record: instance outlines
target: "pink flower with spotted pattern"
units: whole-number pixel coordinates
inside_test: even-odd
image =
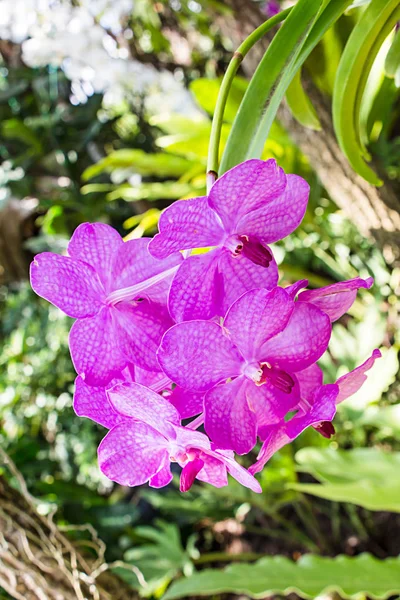
[[[166,306],[167,295],[172,275],[183,258],[178,252],[163,260],[154,259],[148,252],[148,239],[131,240],[125,243],[117,232],[110,226],[100,223],[90,224],[85,222],[76,229],[68,246],[68,257],[46,252],[36,256],[31,266],[31,285],[35,292],[52,303],[69,316],[76,319],[71,331],[69,340],[72,359],[78,373],[89,385],[104,386],[114,378],[131,362],[147,370],[159,370],[156,353],[162,334],[173,324]]]
[[[231,169],[213,184],[208,197],[200,197],[176,202],[164,211],[159,222],[159,232],[149,244],[149,250],[156,258],[166,258],[176,251],[196,248],[213,247],[210,252],[189,256],[182,264],[173,280],[169,298],[169,307],[172,316],[177,322],[192,319],[209,319],[216,315],[223,316],[229,307],[243,292],[256,288],[272,289],[279,283],[277,266],[268,245],[285,237],[295,230],[304,216],[309,196],[309,186],[305,180],[295,175],[286,175],[273,159],[265,161],[254,159],[245,162]]]

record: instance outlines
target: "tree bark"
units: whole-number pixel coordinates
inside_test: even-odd
[[[10,485],[4,476],[0,476],[0,590],[4,589],[15,600],[137,600],[139,595],[108,570],[109,566],[104,562],[102,543],[89,526],[93,539],[88,546],[95,547],[99,556],[96,561],[92,555],[84,556],[58,528],[50,518],[43,517],[37,512],[35,503],[26,488],[23,480],[7,457],[1,452],[4,462],[9,466],[19,483],[20,491]]]
[[[33,236],[35,232],[35,220],[37,216],[37,200],[33,198],[26,198],[19,200],[13,199],[9,200],[5,206],[0,212],[0,284],[8,284],[18,282],[25,279],[29,272],[29,265],[32,259],[32,253],[26,250],[24,246],[25,242]]]
[[[376,188],[355,173],[340,149],[334,132],[329,99],[323,95],[305,74],[305,87],[318,114],[322,127],[320,133],[306,128],[296,122],[284,102],[278,112],[278,118],[285,127],[294,141],[298,145],[310,162],[330,196],[354,224],[362,235],[375,241],[382,250],[388,263],[400,258],[400,182],[389,181],[385,174],[378,173],[385,182],[381,188]],[[265,17],[252,0],[227,0],[233,10],[234,20],[227,25],[225,18],[220,20],[221,26],[237,45],[258,26],[264,21]],[[243,69],[248,76],[253,74],[270,40],[266,36],[251,52],[243,63]]]

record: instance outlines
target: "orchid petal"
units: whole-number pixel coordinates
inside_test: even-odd
[[[150,239],[146,238],[141,238],[128,241],[121,246],[115,255],[112,269],[113,279],[110,285],[110,292],[133,286],[152,278],[157,275],[166,273],[176,267],[182,262],[183,258],[180,253],[176,253],[163,260],[159,260],[151,255],[148,249]],[[168,290],[173,277],[173,272],[171,275],[157,283],[142,290],[137,294],[140,298],[144,295],[152,300],[161,302],[166,301]]]
[[[218,452],[214,452],[212,456],[202,453],[201,456],[204,462],[204,466],[197,475],[197,479],[218,488],[224,487],[228,484],[227,473],[227,469],[225,464],[225,460],[221,455],[221,458],[216,458]]]
[[[257,422],[256,415],[249,405],[248,399],[251,393],[251,388],[256,385],[242,376],[229,383],[216,386],[205,395],[204,403],[205,427],[206,432],[218,447],[231,449],[240,454],[246,454],[256,445]]]
[[[95,271],[91,266],[80,261],[76,261],[70,258],[47,252],[43,252],[35,257],[30,270],[31,286],[36,293],[56,306],[69,316],[73,318],[80,318],[92,316],[99,312],[105,299],[105,293]]]
[[[209,438],[203,433],[196,430],[193,430],[187,427],[178,426],[174,426],[176,441],[177,446],[183,447],[189,450],[192,449],[198,449],[208,453],[211,451],[211,444]]]
[[[272,456],[279,450],[291,441],[286,432],[284,425],[275,425],[270,428],[268,433],[258,455],[255,463],[249,467],[249,473],[254,474],[260,472]]]
[[[265,360],[285,370],[298,371],[305,369],[320,358],[327,348],[331,333],[331,324],[328,316],[316,307],[308,303],[301,302],[296,304],[287,326],[283,331],[265,343],[261,352]]]
[[[311,290],[307,290],[300,293],[298,299],[299,302],[309,302],[318,307],[329,316],[331,321],[335,321],[345,314],[355,301],[358,288],[364,288],[369,289],[373,284],[373,278],[363,279],[358,277],[354,279],[333,284],[322,288]]]
[[[286,185],[286,177],[283,170],[279,167],[274,159],[264,161],[256,159],[252,159],[238,165],[228,171],[217,180],[212,187],[208,198],[209,204],[218,214],[221,218],[226,231],[231,233],[235,232],[235,227],[242,217],[251,211],[254,211],[268,204],[283,193]]]
[[[98,448],[98,458],[101,471],[111,480],[125,486],[137,486],[146,482],[156,474],[168,459],[167,440],[148,425],[140,422],[132,421],[121,423],[108,432]]]
[[[292,375],[295,384],[290,393],[286,393],[277,388],[268,380],[262,385],[258,386],[256,385],[252,386],[248,393],[248,399],[249,405],[256,415],[258,430],[258,434],[261,439],[264,439],[264,428],[282,421],[286,414],[295,408],[298,404],[300,400],[300,387],[294,375]]]
[[[168,457],[167,457],[164,465],[154,476],[150,478],[149,482],[149,486],[155,488],[161,488],[166,486],[172,481],[173,477],[171,470],[170,461]]]
[[[373,366],[376,360],[382,356],[380,350],[375,349],[370,357],[361,365],[352,371],[341,377],[335,382],[339,387],[339,393],[336,402],[339,403],[356,393],[367,379],[365,372],[370,370]]]
[[[121,422],[127,419],[115,411],[109,401],[104,387],[96,387],[87,385],[79,375],[75,381],[75,387],[73,403],[73,407],[76,414],[81,417],[86,417],[99,424],[109,429]]]
[[[180,491],[185,492],[189,490],[193,484],[197,476],[202,469],[204,465],[204,461],[199,458],[195,458],[195,459],[189,462],[183,467],[180,478]]]
[[[109,291],[109,284],[112,280],[113,276],[112,269],[112,264],[116,253],[123,244],[123,240],[116,230],[110,226],[102,223],[83,223],[76,228],[68,245],[68,253],[71,258],[82,261],[89,264],[97,273],[107,292]]]
[[[77,320],[72,326],[69,337],[70,352],[75,369],[87,384],[95,386],[105,386],[122,371],[128,362],[121,352],[118,336],[117,337],[111,309],[104,307],[98,314],[93,317]]]
[[[285,425],[285,431],[291,440],[295,439],[299,435],[308,427],[324,421],[332,421],[336,412],[336,401],[339,391],[338,385],[334,384],[328,384],[321,387],[317,393],[315,399],[311,405],[310,409],[304,414],[297,414],[289,421]]]
[[[242,217],[238,223],[236,229],[236,233],[256,237],[264,244],[269,244],[275,242],[284,238],[293,232],[301,222],[306,211],[310,187],[308,183],[302,178],[296,175],[286,175],[287,184],[285,189],[281,195],[276,197],[266,204]]]
[[[301,393],[301,397],[308,401],[308,402],[312,402],[314,399],[316,391],[323,385],[323,373],[320,367],[316,364],[312,364],[311,366],[304,370],[296,372],[296,374],[300,387]]]
[[[119,413],[123,415],[148,424],[166,438],[175,437],[170,424],[180,425],[180,420],[179,413],[169,401],[145,386],[135,383],[120,383],[107,391],[107,395],[113,408]]]
[[[225,459],[225,464],[230,475],[235,479],[242,485],[252,490],[253,492],[260,493],[262,492],[262,488],[258,482],[249,471],[240,465],[232,458]]]
[[[218,271],[218,258],[222,251],[218,249],[207,253],[188,257],[180,267],[172,283],[169,296],[169,305],[171,316],[178,322],[196,319],[208,319],[221,312],[221,306],[223,294],[221,277]]]
[[[297,295],[300,291],[308,286],[308,280],[304,279],[296,282],[284,288],[285,290],[294,301]]]
[[[237,346],[245,358],[249,361],[257,360],[260,348],[267,340],[276,335],[285,328],[294,309],[294,303],[282,288],[276,288],[270,291],[263,289],[254,289],[242,295],[229,309],[224,322],[224,327],[229,333],[230,338]]]
[[[322,421],[331,421],[334,417],[336,410],[335,402],[339,390],[337,384],[328,384],[320,388],[312,405],[306,413],[298,413],[288,422],[283,422],[265,428],[263,439],[265,440],[257,457],[257,461],[248,470],[253,474],[261,471],[270,458],[280,449],[294,439],[310,426],[316,425]]]
[[[175,202],[162,213],[159,222],[159,232],[150,243],[149,248],[152,255],[157,258],[164,258],[177,251],[218,245],[223,239],[224,231],[221,222],[214,210],[210,208],[206,197],[200,197],[187,200],[182,200]]]
[[[157,392],[160,392],[164,390],[170,390],[172,386],[171,380],[161,371],[149,371],[136,366],[135,369],[135,377],[134,381],[144,386],[148,387]]]
[[[142,368],[149,370],[159,370],[159,365],[156,358],[156,352],[164,332],[172,325],[172,321],[165,306],[161,304],[145,300],[136,305],[125,302],[120,302],[113,308],[113,312],[115,319],[119,345],[127,360]]]
[[[238,256],[233,256],[230,251],[224,250],[220,255],[218,263],[218,268],[222,278],[222,309],[218,314],[223,317],[229,308],[244,292],[259,288],[272,289],[277,286],[279,277],[277,264],[274,259],[267,268],[257,265],[248,259],[242,254]]]
[[[188,321],[174,326],[165,333],[157,354],[158,359],[167,376],[180,386],[186,389],[196,391],[206,391],[219,382],[240,374],[243,360],[236,348],[226,336],[222,327],[213,322],[205,321]]]
[[[180,415],[181,419],[187,419],[199,415],[203,410],[204,392],[196,392],[185,390],[177,385],[168,397],[167,397],[168,401],[176,408]]]

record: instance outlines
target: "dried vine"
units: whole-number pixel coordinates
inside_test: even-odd
[[[0,449],[0,459],[18,485],[19,489],[12,487],[4,475],[0,475],[0,587],[17,600],[136,600],[139,595],[111,572],[110,568],[123,565],[121,563],[108,564],[104,559],[105,546],[91,526],[82,526],[90,533],[91,539],[84,542],[91,549],[91,553],[82,554],[53,521],[51,517],[44,517],[38,513],[35,499],[29,493],[23,479],[8,456]],[[142,585],[146,584],[140,572],[133,565],[124,565],[135,572]],[[77,529],[68,527],[64,529]]]

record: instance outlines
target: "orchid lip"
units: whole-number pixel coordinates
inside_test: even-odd
[[[260,242],[255,236],[241,235],[232,235],[227,238],[224,243],[225,248],[231,252],[234,257],[244,256],[256,265],[267,268],[273,259],[272,254],[269,249]]]
[[[290,394],[295,384],[295,382],[291,376],[286,372],[276,367],[271,366],[269,363],[262,363],[262,376],[260,380],[259,385],[261,385],[268,380],[272,385],[280,390],[285,393]]]
[[[269,249],[262,244],[256,237],[245,235],[241,235],[239,238],[242,244],[242,249],[241,251],[243,255],[257,265],[267,268],[273,259],[272,254]]]
[[[329,421],[323,421],[313,426],[315,427],[313,428],[315,429],[324,437],[328,439],[332,437],[336,433],[333,424]]]
[[[154,276],[144,280],[132,286],[111,292],[106,299],[106,304],[113,306],[122,301],[128,301],[141,299],[139,294],[150,287],[162,281],[176,272],[180,265],[177,265]]]

